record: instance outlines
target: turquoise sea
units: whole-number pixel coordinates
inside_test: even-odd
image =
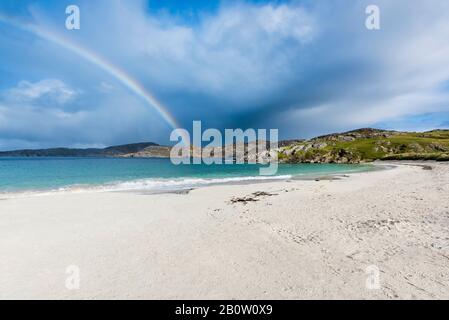
[[[259,176],[259,165],[250,164],[194,165],[173,165],[169,159],[143,158],[0,158],[0,192],[47,191],[66,190],[84,188],[115,190],[131,190],[135,189],[156,190],[172,190],[189,188],[213,184],[222,183],[272,179],[289,179],[297,176],[320,175],[355,172],[373,169],[371,165],[308,164],[280,164],[276,176]]]

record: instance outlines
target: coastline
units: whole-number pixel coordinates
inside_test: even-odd
[[[149,194],[134,192],[65,193],[33,197],[9,198],[0,200],[0,254],[3,258],[0,267],[0,298],[99,299],[165,299],[366,299],[447,298],[449,294],[449,277],[447,273],[449,254],[448,228],[449,224],[449,164],[432,162],[387,162],[395,167],[390,170],[372,171],[347,174],[341,179],[320,179],[276,181],[272,182],[207,186],[182,193]],[[65,286],[68,266],[78,266],[80,273],[80,288],[72,291]],[[375,265],[380,270],[380,289],[366,288],[366,268]],[[423,170],[422,164],[431,166],[433,170]]]
[[[296,173],[287,173],[270,176],[251,175],[245,176],[215,177],[201,177],[189,176],[177,178],[165,178],[153,177],[125,180],[107,182],[99,184],[76,184],[64,186],[56,188],[34,189],[33,188],[20,190],[6,191],[0,191],[0,199],[19,198],[34,196],[46,196],[56,194],[79,193],[123,192],[135,192],[149,194],[174,193],[190,191],[195,189],[213,186],[228,185],[241,185],[273,182],[277,181],[300,180],[333,179],[337,179],[346,175],[355,173],[389,169],[388,165],[372,163],[365,163],[359,165],[365,169],[350,170],[338,172],[308,173],[294,174]]]

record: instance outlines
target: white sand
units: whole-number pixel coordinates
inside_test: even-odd
[[[449,298],[449,164],[434,164],[432,170],[424,170],[420,167],[404,165],[392,170],[355,174],[338,181],[298,181],[202,188],[183,195],[177,194],[146,195],[135,193],[73,193],[0,199],[0,298],[151,298],[225,299],[236,298],[252,299],[351,298]],[[80,268],[80,288],[73,290],[66,289],[66,268],[72,264]],[[268,191],[278,195],[263,196],[256,202],[230,204],[231,197],[249,195],[256,191]],[[366,268],[374,264],[380,271],[380,289],[368,289]]]

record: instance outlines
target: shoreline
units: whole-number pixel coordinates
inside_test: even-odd
[[[422,163],[407,162],[388,170],[354,173],[341,180],[295,180],[239,185],[220,185],[195,189],[187,193],[144,194],[123,192],[77,193],[55,194],[43,197],[10,198],[0,202],[0,231],[2,238],[0,245],[0,298],[7,299],[318,299],[415,299],[445,298],[449,297],[449,276],[446,269],[449,256],[449,164],[424,162],[433,170],[423,170]],[[378,289],[366,288],[367,270],[371,265],[379,269],[380,285]],[[80,288],[73,290],[65,286],[71,265],[79,268]]]
[[[297,180],[321,180],[338,179],[347,175],[358,173],[392,169],[391,165],[372,162],[359,164],[365,166],[371,166],[371,168],[365,170],[329,173],[312,173],[292,175],[256,176],[242,176],[215,178],[187,177],[177,178],[147,178],[119,181],[113,181],[101,184],[92,184],[70,185],[54,189],[32,189],[0,192],[0,199],[18,198],[40,196],[50,196],[56,194],[81,193],[121,192],[152,194],[177,193],[207,187],[225,185],[243,185],[265,183],[280,181]],[[170,186],[156,187],[149,189],[136,187],[132,188],[118,187],[122,184],[133,183],[137,183],[150,180],[157,181],[181,181],[195,180],[196,185],[175,186],[175,185]]]

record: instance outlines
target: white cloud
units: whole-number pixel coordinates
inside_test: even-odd
[[[378,113],[376,117],[384,119],[416,112],[428,112],[429,106],[424,102],[446,97],[438,92],[437,87],[449,77],[449,27],[446,14],[449,10],[449,2],[417,0],[412,6],[404,6],[404,1],[392,1],[378,0],[381,13],[381,31],[370,31],[365,28],[365,8],[369,1],[353,3],[330,1],[325,4],[293,2],[281,4],[256,4],[240,3],[221,6],[217,12],[203,14],[196,24],[190,25],[168,15],[143,14],[144,2],[139,3],[114,2],[98,31],[103,34],[107,32],[114,35],[113,41],[123,44],[114,51],[116,61],[135,61],[135,71],[148,87],[166,92],[168,104],[176,112],[177,108],[193,108],[192,117],[213,118],[222,113],[239,124],[241,113],[246,114],[249,126],[259,124],[269,125],[269,119],[281,113],[323,105],[344,105],[351,109],[351,113],[344,112],[345,117],[355,117],[353,122],[361,123],[371,111],[370,104],[386,109],[393,108],[393,112]],[[430,97],[419,105],[417,99],[404,108],[392,102],[414,94]],[[109,48],[111,38],[105,37],[100,47]],[[342,112],[342,108],[334,107],[329,110],[330,114]],[[100,38],[96,35],[91,40],[91,47]],[[260,113],[267,114],[267,120],[260,121]],[[178,96],[184,97],[181,104],[176,101]],[[253,112],[254,118],[247,114]]]
[[[214,12],[201,12],[193,23],[166,13],[148,12],[147,1],[79,1],[84,14],[81,30],[70,34],[70,38],[107,59],[136,78],[150,91],[188,128],[193,120],[200,119],[212,127],[279,127],[281,137],[299,137],[371,125],[391,119],[449,110],[449,25],[447,21],[449,2],[436,0],[417,0],[410,4],[404,0],[376,0],[381,12],[381,30],[372,32],[365,28],[365,8],[372,1],[294,1],[286,3],[257,4],[225,2]],[[93,65],[86,63],[75,69],[71,64],[77,57],[55,45],[48,48],[48,53],[62,60],[66,54],[68,63],[55,65],[52,74],[67,74],[66,83],[76,84],[89,99],[73,105],[80,92],[59,81],[24,82],[12,91],[16,99],[35,106],[50,105],[49,101],[71,105],[69,110],[75,114],[77,110],[88,111],[79,122],[63,119],[52,113],[46,120],[47,127],[54,131],[65,129],[76,144],[82,137],[74,132],[76,127],[83,132],[81,143],[111,143],[125,136],[129,141],[146,140],[168,141],[168,130],[159,133],[155,139],[149,134],[164,126],[161,117],[148,111],[148,106]],[[35,15],[38,22],[57,29],[59,21],[52,24],[52,17]],[[12,116],[0,111],[0,121],[5,123],[18,121]],[[26,117],[15,114],[21,121],[22,131],[26,131]],[[39,49],[48,44],[42,39]]]
[[[98,49],[105,55],[125,66],[134,74],[145,80],[149,87],[174,92],[214,95],[232,100],[251,99],[265,91],[269,95],[287,80],[296,75],[291,67],[298,59],[298,50],[312,41],[318,30],[318,26],[313,16],[299,5],[289,4],[278,5],[274,4],[255,5],[242,3],[231,5],[224,4],[217,12],[203,14],[198,24],[188,24],[170,16],[154,14],[146,15],[144,1],[140,4],[116,1],[109,4],[106,16],[101,6],[90,8],[84,19],[93,20],[102,15],[101,22],[83,38],[87,47]]]
[[[62,81],[58,79],[45,79],[35,82],[23,81],[19,82],[17,86],[6,91],[5,96],[7,99],[25,102],[32,102],[45,99],[51,103],[64,104],[74,99],[78,93],[78,92],[68,86]]]
[[[0,150],[63,146],[79,146],[100,145],[104,146],[142,141],[162,141],[161,133],[166,130],[165,123],[159,124],[158,115],[144,104],[139,97],[135,97],[131,94],[118,89],[111,91],[99,101],[89,101],[79,109],[75,108],[71,105],[60,107],[47,106],[38,98],[29,101],[9,99],[0,100]],[[151,123],[155,118],[157,123]]]

